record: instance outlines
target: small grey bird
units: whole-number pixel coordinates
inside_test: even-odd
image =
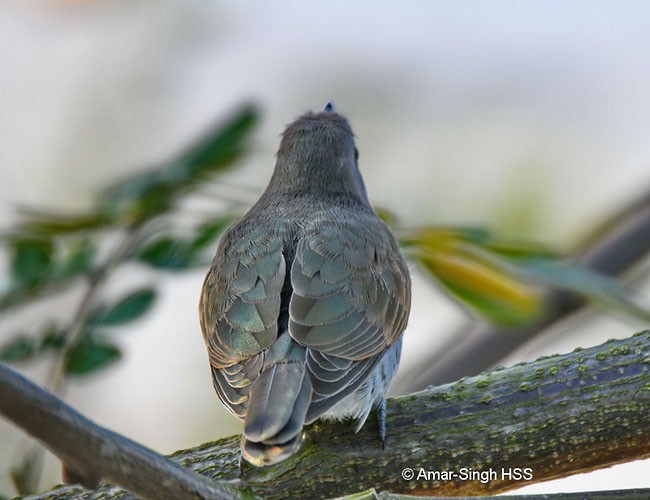
[[[396,240],[371,207],[358,166],[358,154],[349,122],[328,103],[321,112],[309,112],[299,117],[284,131],[270,184],[250,211],[224,234],[203,285],[199,306],[201,326],[209,355],[214,387],[223,404],[238,418],[245,420],[241,446],[244,459],[256,466],[269,465],[285,459],[298,449],[304,425],[321,418],[357,420],[356,431],[361,428],[373,407],[378,408],[382,442],[385,436],[385,395],[400,361],[402,337],[410,310],[410,281],[407,266]]]

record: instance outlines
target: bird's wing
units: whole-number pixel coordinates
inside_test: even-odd
[[[264,235],[256,238],[230,238],[217,255],[203,286],[200,305],[201,323],[212,366],[216,368],[228,367],[254,356],[270,346],[278,337],[278,320],[281,304],[281,294],[284,281],[286,264],[282,251],[281,239]]]
[[[397,340],[405,327],[410,306],[410,291],[408,271],[398,246],[387,228],[380,221],[366,220],[364,224],[340,224],[323,226],[298,242],[291,270],[292,294],[289,309],[289,333],[299,344],[329,356],[351,360],[361,360],[375,356]]]

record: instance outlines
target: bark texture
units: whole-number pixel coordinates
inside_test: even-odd
[[[383,450],[373,418],[355,435],[350,424],[319,422],[307,428],[300,453],[273,467],[257,468],[239,464],[239,437],[235,436],[175,453],[171,458],[182,465],[235,488],[243,497],[258,496],[271,499],[295,497],[314,498],[336,497],[373,488],[377,491],[443,496],[460,496],[494,494],[527,484],[610,466],[621,462],[650,457],[650,330],[626,339],[610,341],[602,345],[490,372],[388,401],[388,437]],[[130,494],[116,487],[103,486],[92,492],[73,486],[63,486],[29,499],[93,498],[129,498]],[[459,475],[464,469],[469,473],[496,472],[488,481],[465,479]],[[507,477],[501,470],[512,471],[530,469],[531,477]],[[413,470],[413,479],[407,480],[402,476],[405,469]]]

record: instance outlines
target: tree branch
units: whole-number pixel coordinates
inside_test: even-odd
[[[300,452],[273,467],[257,468],[239,464],[239,436],[235,436],[173,454],[171,460],[221,482],[214,485],[224,490],[209,498],[222,498],[226,492],[243,496],[254,494],[270,499],[292,497],[298,490],[303,497],[331,497],[372,488],[400,493],[448,495],[474,495],[495,493],[532,483],[571,475],[650,456],[650,330],[627,339],[608,342],[600,346],[498,370],[388,401],[388,438],[383,451],[375,424],[368,424],[355,436],[349,423],[318,422],[309,427]],[[5,383],[5,372],[0,372],[0,410],[29,432],[47,443],[48,447],[79,471],[92,462],[91,473],[122,485],[143,496],[152,496],[152,491],[138,490],[122,476],[130,472],[129,481],[146,481],[151,486],[175,487],[175,479],[150,473],[149,453],[132,453],[126,468],[123,456],[134,444],[100,428],[108,442],[128,443],[119,453],[105,444],[99,447],[91,439],[78,437],[92,424],[78,415],[65,419],[49,417],[63,411],[60,400],[30,403],[39,409],[16,409],[16,391],[24,392],[27,388]],[[80,487],[64,486],[32,499],[65,499],[80,494]],[[86,498],[129,498],[122,490],[104,485],[95,493]],[[459,478],[463,471],[497,475],[486,481]],[[530,469],[531,478],[504,475],[502,470]],[[415,477],[406,481],[402,475],[408,467]],[[95,448],[87,454],[88,442]],[[154,497],[163,498],[158,490]]]
[[[57,397],[41,389],[13,370],[0,362],[0,412],[24,430],[39,440],[54,453],[89,487],[96,487],[101,478],[117,483],[137,494],[148,498],[175,499],[220,498],[235,498],[233,490],[224,485],[214,484],[207,479],[128,439],[95,424],[78,413]]]

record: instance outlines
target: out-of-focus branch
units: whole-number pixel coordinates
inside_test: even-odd
[[[355,435],[349,423],[318,422],[309,427],[300,452],[275,466],[259,468],[245,465],[240,469],[238,435],[174,454],[172,459],[195,471],[228,483],[241,496],[256,495],[266,499],[295,497],[297,491],[304,498],[336,497],[370,488],[405,493],[445,495],[485,495],[632,460],[650,457],[650,330],[624,340],[612,341],[599,346],[487,373],[452,384],[389,400],[387,411],[388,440],[382,450],[376,426],[367,425]],[[175,476],[164,478],[149,471],[148,453],[133,454],[128,462],[110,452],[116,447],[105,441],[102,448],[91,447],[89,453],[99,453],[90,469],[84,469],[86,444],[75,436],[58,430],[47,418],[48,408],[64,403],[54,402],[44,406],[36,417],[28,415],[29,432],[35,432],[72,467],[95,478],[102,476],[132,489],[120,474],[130,474],[129,481],[140,480],[169,489],[175,486]],[[52,500],[78,497],[82,489],[66,485],[31,499]],[[122,490],[104,485],[94,492],[84,492],[84,498],[133,498]],[[459,473],[464,469],[491,475],[485,480],[440,475],[443,470]],[[11,385],[8,392],[0,390],[0,412],[13,407]],[[131,490],[148,497],[165,498],[159,490]],[[25,428],[23,418],[14,411],[12,419]],[[105,436],[122,444],[123,439],[111,433]],[[88,421],[78,420],[80,427],[88,426]]]
[[[0,363],[0,412],[16,424],[41,442],[60,458],[79,480],[90,487],[96,487],[101,479],[119,484],[130,491],[147,498],[174,499],[218,498],[238,498],[228,486],[216,483],[190,470],[186,469],[145,447],[95,424],[75,411],[58,398],[35,385],[13,370]]]
[[[404,384],[398,389],[405,393],[423,389],[428,386],[451,382],[465,376],[475,375],[495,365],[508,354],[532,339],[547,328],[585,306],[585,300],[575,294],[559,290],[548,290],[545,299],[545,312],[539,320],[530,326],[519,329],[500,328],[485,324],[479,324],[457,336],[437,351],[445,354],[434,358],[434,353],[410,369],[408,373],[400,377]],[[597,229],[597,236],[588,237],[589,242],[576,252],[575,260],[583,266],[607,275],[617,276],[622,274],[648,255],[650,248],[650,192]]]
[[[53,394],[62,395],[65,389],[64,381],[66,364],[70,353],[85,333],[90,316],[97,305],[101,293],[111,273],[125,260],[140,236],[138,230],[139,226],[129,226],[115,248],[107,257],[104,263],[96,270],[87,277],[87,288],[72,319],[72,324],[62,340],[64,344],[62,352],[53,360],[47,379],[47,387]],[[27,446],[21,457],[12,470],[12,477],[16,486],[21,494],[37,492],[42,473],[44,449],[40,446],[31,444]]]
[[[60,395],[64,388],[65,365],[69,354],[76,344],[86,332],[87,324],[91,314],[96,307],[101,293],[111,273],[125,260],[137,241],[141,236],[138,231],[139,226],[130,226],[122,237],[117,246],[110,254],[100,268],[88,276],[88,283],[87,288],[75,313],[69,330],[63,339],[64,343],[63,353],[54,360],[48,379],[48,387],[55,394]]]

